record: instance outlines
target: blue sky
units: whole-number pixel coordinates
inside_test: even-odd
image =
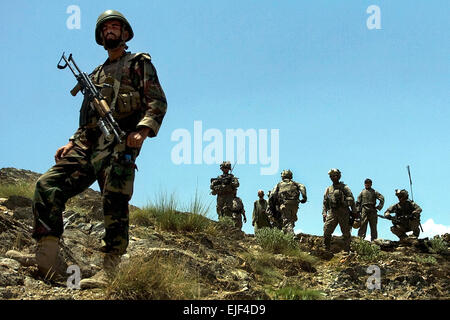
[[[76,1],[20,1],[4,3],[0,21],[3,49],[0,55],[2,108],[0,134],[0,167],[16,167],[44,173],[52,164],[55,152],[77,128],[81,95],[74,98],[68,93],[76,81],[68,70],[61,71],[55,68],[62,52],[71,52],[82,69],[89,72],[106,59],[106,51],[95,43],[94,29],[97,16],[106,9],[114,8],[125,14],[134,29],[135,37],[127,44],[132,52],[150,52],[168,101],[168,110],[158,137],[146,141],[137,163],[138,167],[132,204],[143,206],[161,191],[174,192],[183,204],[189,202],[197,189],[211,207],[210,216],[215,218],[215,198],[209,194],[209,179],[221,174],[217,164],[174,164],[171,153],[177,142],[170,139],[176,129],[186,129],[194,136],[194,121],[201,121],[203,130],[218,129],[224,136],[227,129],[279,130],[279,168],[274,175],[260,175],[261,163],[248,164],[248,146],[246,163],[236,165],[234,172],[240,179],[239,194],[244,202],[249,220],[243,229],[248,233],[254,232],[250,224],[252,207],[258,189],[269,190],[280,180],[280,172],[287,167],[293,171],[295,180],[304,184],[308,193],[308,202],[300,207],[296,229],[313,234],[322,234],[321,211],[323,192],[330,183],[327,173],[330,168],[340,168],[343,182],[349,185],[356,197],[362,189],[364,178],[371,177],[374,188],[386,196],[385,208],[396,202],[394,188],[410,189],[406,166],[411,165],[414,199],[423,208],[422,223],[426,223],[429,235],[450,228],[450,215],[448,190],[450,149],[448,140],[450,57],[448,1],[268,1],[194,1],[109,1],[107,7],[102,2]],[[375,4],[381,9],[381,29],[369,30],[365,23],[370,16],[365,9]],[[81,11],[81,29],[67,29],[66,22],[70,15],[66,10],[70,5],[78,5]],[[379,220],[380,237],[394,239],[389,230],[390,223]]]

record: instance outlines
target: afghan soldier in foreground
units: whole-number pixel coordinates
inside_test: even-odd
[[[216,209],[218,216],[219,220],[227,216],[232,218],[232,209],[233,199],[236,191],[239,186],[239,181],[233,174],[229,173],[231,169],[231,163],[228,161],[224,161],[220,166],[221,171],[224,173],[216,178],[211,179],[211,183],[210,187],[212,195],[217,195],[217,204]]]
[[[384,199],[383,195],[373,189],[372,188],[372,180],[367,178],[364,182],[365,188],[358,196],[356,204],[356,208],[357,212],[361,215],[361,224],[358,232],[358,236],[363,239],[364,239],[366,235],[367,225],[370,224],[371,236],[371,241],[377,240],[377,221],[378,219],[377,212],[383,208],[384,203]],[[377,198],[380,204],[376,205]]]
[[[292,172],[289,170],[283,170],[281,174],[282,181],[277,184],[272,191],[272,195],[279,199],[279,208],[281,215],[282,227],[281,227],[284,233],[289,233],[294,234],[294,226],[297,219],[297,214],[299,203],[305,203],[307,200],[306,189],[304,185],[296,182],[292,180]],[[300,193],[302,196],[302,200],[300,200]]]
[[[331,169],[328,173],[333,184],[326,189],[323,202],[323,212],[322,212],[324,224],[324,246],[326,250],[330,250],[332,233],[333,233],[337,225],[339,224],[342,232],[345,245],[345,251],[350,252],[351,230],[350,219],[350,215],[356,218],[357,216],[353,195],[349,187],[340,181],[341,173],[338,169]]]
[[[269,218],[266,211],[268,206],[267,202],[264,198],[264,191],[262,190],[258,190],[258,195],[259,199],[254,202],[254,207],[252,217],[252,224],[254,227],[255,234],[258,229],[265,228],[270,228],[271,226]]]
[[[399,190],[395,190],[395,194],[398,198],[399,202],[397,204],[393,205],[386,210],[384,215],[388,218],[391,218],[394,225],[391,228],[392,233],[398,236],[400,240],[407,238],[406,232],[413,231],[413,236],[417,238],[420,233],[420,214],[422,210],[419,205],[412,201],[408,199],[409,194],[406,189]],[[392,220],[391,214],[392,213],[396,213],[395,217]]]
[[[157,135],[166,112],[167,103],[149,54],[143,53],[132,54],[126,51],[128,47],[125,43],[133,38],[133,31],[128,21],[121,13],[114,10],[107,10],[98,17],[95,30],[95,37],[97,44],[103,46],[108,53],[108,59],[88,76],[98,88],[112,111],[112,115],[126,135],[123,141],[109,140],[96,124],[100,116],[90,107],[91,101],[85,96],[80,113],[80,126],[67,144],[56,151],[55,158],[56,164],[37,180],[33,201],[34,226],[33,237],[38,243],[36,256],[29,256],[14,252],[9,255],[24,263],[36,263],[43,275],[61,274],[66,277],[66,270],[61,267],[61,260],[58,256],[60,239],[63,233],[63,213],[67,200],[82,192],[97,180],[102,193],[105,232],[100,250],[104,253],[103,269],[91,279],[82,279],[80,287],[105,285],[108,275],[113,275],[128,245],[129,217],[128,203],[132,196],[136,165],[135,162],[145,139]]]
[[[244,223],[248,222],[247,221],[244,206],[242,201],[238,196],[237,198],[237,193],[235,190],[234,195],[234,197],[232,203],[232,219],[234,223],[236,228],[240,230],[242,229],[242,216],[244,219]]]

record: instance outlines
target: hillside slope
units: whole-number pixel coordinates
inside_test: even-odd
[[[449,254],[448,245],[450,238],[448,234],[436,239],[421,239],[404,243],[380,240],[375,245],[352,238],[353,255],[347,256],[341,250],[343,242],[339,237],[333,237],[332,254],[322,250],[322,237],[299,233],[287,248],[270,249],[262,236],[248,235],[224,223],[220,223],[189,213],[173,211],[162,216],[152,216],[147,219],[138,219],[143,211],[135,207],[130,208],[136,214],[130,225],[130,242],[127,253],[122,260],[120,273],[105,289],[75,290],[68,289],[65,282],[50,283],[38,276],[34,267],[23,268],[15,261],[5,257],[5,253],[12,249],[33,252],[35,243],[31,236],[32,223],[31,200],[32,184],[39,178],[39,173],[11,168],[0,169],[0,299],[223,299],[450,299]],[[69,265],[74,264],[80,267],[82,278],[91,276],[100,270],[102,255],[98,250],[103,229],[100,194],[92,190],[88,190],[68,202],[64,217],[65,230],[63,235],[61,254]],[[380,271],[381,289],[367,289],[368,268],[374,264]],[[182,227],[168,224],[168,221],[198,221]],[[268,232],[266,236],[281,236]]]

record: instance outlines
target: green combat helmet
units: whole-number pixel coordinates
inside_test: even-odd
[[[231,170],[231,162],[227,161],[223,161],[220,166],[220,169],[227,169]]]
[[[329,170],[328,174],[331,176],[332,174],[336,174],[340,177],[339,178],[341,177],[341,173],[339,169],[333,168]]]
[[[399,190],[401,189],[396,189],[395,192],[395,194],[397,197],[404,198],[408,199],[409,195],[407,190],[403,189]]]
[[[282,180],[283,179],[292,179],[293,175],[291,171],[289,169],[287,170],[283,170],[281,173]]]
[[[95,31],[95,36],[97,44],[102,45],[103,45],[103,42],[101,34],[101,27],[104,22],[115,19],[121,21],[123,24],[123,28],[127,30],[129,32],[129,36],[127,40],[125,41],[128,41],[132,39],[134,35],[133,31],[130,24],[129,23],[122,13],[119,12],[115,10],[106,10],[106,11],[99,15],[98,19],[97,20]]]

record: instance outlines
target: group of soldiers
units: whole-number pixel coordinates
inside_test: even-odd
[[[324,248],[330,251],[332,235],[338,224],[342,230],[345,251],[350,252],[351,228],[358,229],[358,237],[365,239],[368,225],[371,229],[371,241],[377,240],[377,222],[379,217],[391,220],[393,224],[391,231],[403,241],[407,236],[407,232],[413,231],[413,237],[418,237],[420,233],[420,214],[422,210],[416,203],[408,199],[409,195],[406,190],[395,190],[395,194],[398,198],[399,202],[386,209],[384,216],[377,214],[384,207],[384,196],[372,188],[372,180],[367,178],[364,182],[365,188],[361,191],[355,202],[353,194],[349,187],[341,181],[341,173],[339,169],[331,169],[328,173],[332,183],[325,191],[322,212],[324,226],[323,230]],[[264,190],[258,190],[258,199],[254,203],[252,222],[256,233],[259,228],[277,228],[286,233],[294,235],[294,226],[296,221],[299,204],[307,201],[306,186],[293,180],[293,176],[291,170],[282,170],[281,175],[281,180],[268,194],[268,200],[264,200]],[[237,228],[242,229],[242,216],[246,220],[244,207],[241,199],[236,195],[239,184],[238,178],[231,173],[231,163],[225,160],[220,167],[224,174],[210,180],[211,193],[217,196],[217,213],[220,221],[225,217],[230,217]],[[394,218],[390,214],[395,214]]]
[[[54,156],[55,164],[38,179],[33,198],[32,210],[34,219],[33,236],[37,243],[36,252],[30,253],[11,250],[6,253],[7,257],[17,260],[24,266],[37,266],[40,274],[50,279],[66,276],[66,264],[59,254],[64,229],[63,222],[63,211],[68,200],[86,189],[97,180],[102,196],[105,232],[99,249],[103,254],[103,268],[91,278],[83,279],[80,283],[81,288],[103,287],[116,272],[122,256],[126,252],[129,241],[129,201],[132,197],[137,159],[145,140],[156,137],[161,126],[167,110],[167,101],[149,53],[130,53],[126,43],[135,36],[130,23],[119,11],[107,10],[98,17],[94,32],[95,41],[107,51],[107,59],[87,76],[100,94],[92,98],[83,87],[81,91],[85,96],[80,111],[79,127],[67,144],[59,148]],[[325,192],[323,214],[325,223],[324,230],[325,246],[329,249],[332,232],[339,223],[349,245],[351,224],[350,217],[357,218],[360,211],[362,222],[359,235],[364,236],[368,222],[372,231],[372,239],[376,238],[376,210],[383,207],[382,196],[369,187],[361,193],[355,206],[351,190],[339,180],[341,175],[338,169],[332,169],[329,173],[333,183]],[[299,204],[307,201],[305,186],[292,180],[292,172],[284,169],[281,180],[269,194],[268,202],[264,198],[264,191],[258,191],[259,200],[255,201],[252,222],[256,229],[266,227],[277,227],[288,233],[293,233]],[[242,227],[242,217],[246,224],[245,210],[241,199],[237,197],[238,179],[231,174],[232,169],[229,161],[221,164],[223,174],[211,181],[212,194],[217,196],[217,212],[220,219],[230,218],[238,229]],[[418,237],[421,208],[409,200],[406,190],[396,192],[400,202],[387,210],[385,214],[396,213],[391,230],[402,239],[410,229]],[[101,117],[114,118],[124,137],[110,140]],[[104,115],[96,111],[95,105],[101,105]],[[375,199],[381,202],[375,208]]]

